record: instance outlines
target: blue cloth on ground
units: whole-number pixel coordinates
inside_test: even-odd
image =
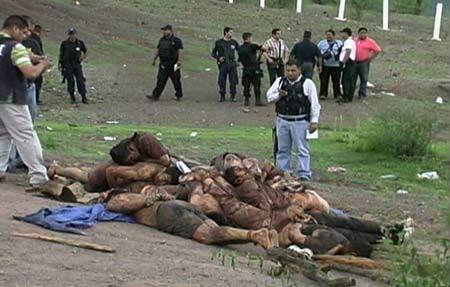
[[[332,215],[342,217],[347,217],[350,215],[348,214],[344,211],[337,208],[331,208],[330,213]]]
[[[95,226],[98,221],[112,221],[134,223],[135,221],[133,217],[123,214],[111,212],[107,210],[105,204],[94,204],[96,205],[84,206],[65,206],[53,208],[44,208],[35,213],[24,216],[13,216],[14,219],[23,221],[44,227],[45,228],[56,231],[72,233],[83,235],[86,234],[79,229],[89,228]]]

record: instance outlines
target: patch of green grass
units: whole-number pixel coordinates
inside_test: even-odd
[[[234,151],[261,158],[272,159],[272,145],[271,130],[266,128],[243,127],[216,128],[194,128],[184,127],[136,125],[89,125],[71,126],[65,123],[40,121],[37,127],[40,138],[47,153],[85,161],[97,161],[107,160],[109,150],[117,141],[130,135],[135,131],[146,131],[157,135],[172,154],[185,156],[206,163],[217,154],[227,151]],[[320,140],[311,142],[313,168],[316,172],[325,173],[328,166],[342,166],[349,171],[344,174],[327,174],[330,180],[359,185],[363,187],[370,187],[383,192],[394,192],[398,189],[406,189],[412,192],[429,194],[435,196],[448,196],[448,184],[450,177],[450,161],[448,157],[450,149],[449,144],[439,143],[434,145],[432,154],[423,158],[406,160],[376,152],[355,152],[347,142],[347,137],[352,135],[348,132],[339,132],[323,129],[320,132]],[[417,173],[432,170],[440,173],[441,179],[434,181],[418,180]],[[398,178],[394,180],[384,180],[379,177],[387,174],[395,174]],[[103,136],[112,136],[118,139],[114,142],[104,141]],[[198,133],[195,137],[190,135],[193,131]]]

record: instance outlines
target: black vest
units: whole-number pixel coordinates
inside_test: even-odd
[[[22,73],[17,67],[13,65],[11,58],[11,54],[13,49],[17,42],[10,38],[0,36],[0,102],[11,102],[12,97],[12,103],[20,105],[27,105],[27,89],[26,80]]]
[[[286,77],[283,77],[280,82],[280,89],[287,91],[288,95],[282,98],[276,102],[276,110],[277,114],[289,116],[295,116],[306,115],[308,121],[310,116],[311,110],[311,103],[308,97],[304,94],[303,85],[306,79],[303,75],[299,81],[292,85],[289,82]]]

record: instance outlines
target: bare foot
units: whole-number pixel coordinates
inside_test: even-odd
[[[61,168],[60,167],[56,162],[53,162],[48,169],[47,174],[50,179],[54,179],[53,178],[57,173],[57,168]]]
[[[271,241],[269,235],[269,230],[266,228],[261,229],[256,231],[251,231],[251,239],[265,249],[268,249],[270,246],[271,248]]]

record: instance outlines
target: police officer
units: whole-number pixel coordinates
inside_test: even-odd
[[[67,81],[67,86],[71,101],[72,105],[76,103],[75,92],[75,81],[76,79],[77,89],[81,96],[83,104],[89,104],[88,100],[86,96],[86,91],[85,80],[81,64],[87,56],[87,50],[84,42],[77,38],[77,31],[73,28],[68,29],[68,39],[62,42],[60,48],[58,68],[66,79]]]
[[[286,77],[278,77],[267,93],[267,98],[268,102],[275,102],[277,115],[276,124],[276,129],[278,141],[278,150],[276,156],[277,167],[282,170],[291,172],[291,151],[293,144],[298,152],[298,168],[296,172],[300,179],[308,181],[311,180],[310,159],[310,150],[307,138],[307,132],[314,133],[317,128],[320,111],[320,106],[318,100],[316,87],[313,81],[307,78],[301,74],[300,64],[296,60],[292,59],[285,64]]]
[[[216,41],[213,49],[211,55],[217,62],[219,70],[218,83],[219,86],[220,102],[224,102],[226,93],[226,82],[228,77],[230,84],[230,92],[231,96],[230,100],[235,103],[236,99],[236,95],[237,91],[236,87],[238,83],[237,67],[236,58],[235,56],[239,46],[238,42],[232,38],[233,36],[233,29],[230,27],[225,27],[223,31],[224,36]]]
[[[167,25],[161,28],[163,32],[163,36],[159,41],[154,59],[152,65],[156,65],[156,59],[159,58],[160,60],[156,86],[152,94],[149,98],[153,100],[158,100],[165,87],[168,80],[170,78],[173,84],[175,91],[175,96],[178,102],[182,98],[183,94],[182,92],[181,75],[180,69],[181,65],[183,44],[180,38],[174,36],[172,25]]]
[[[245,32],[242,37],[244,42],[238,49],[239,61],[243,66],[242,80],[242,84],[244,88],[244,105],[249,107],[249,102],[251,87],[252,84],[253,86],[255,97],[255,106],[262,106],[261,97],[261,79],[263,75],[262,70],[260,67],[260,61],[262,50],[261,45],[253,44],[252,33]],[[260,51],[260,57],[257,57],[257,52]]]

